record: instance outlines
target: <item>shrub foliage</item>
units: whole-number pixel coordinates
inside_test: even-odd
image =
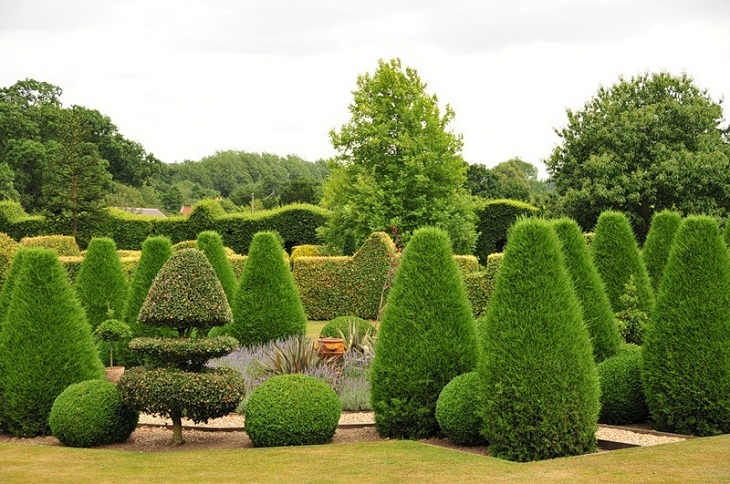
[[[144,241],[140,258],[136,268],[128,294],[124,309],[123,316],[124,321],[131,325],[136,336],[141,336],[137,330],[140,328],[136,324],[140,310],[152,284],[160,269],[172,254],[171,243],[167,237],[150,237]]]
[[[633,351],[618,354],[601,362],[597,367],[601,389],[601,406],[599,417],[599,423],[616,425],[645,422],[649,415],[646,399],[641,378],[641,351]]]
[[[214,231],[204,231],[198,234],[197,243],[197,248],[205,254],[216,273],[226,295],[229,304],[232,304],[237,282],[234,272],[227,258],[223,242],[219,234]]]
[[[681,215],[676,212],[668,210],[664,210],[654,214],[648,234],[642,250],[642,257],[645,264],[652,288],[656,294],[660,284],[669,255],[670,250],[677,230],[681,222]]]
[[[0,292],[0,330],[2,329],[3,323],[10,303],[10,299],[18,277],[22,267],[27,249],[22,249],[17,251],[12,259],[10,267],[7,276]]]
[[[439,396],[436,406],[436,418],[444,435],[456,444],[469,446],[486,445],[486,440],[481,433],[483,426],[483,419],[480,413],[481,408],[480,399],[482,395],[480,390],[481,380],[478,372],[472,371],[458,376],[453,379],[444,387]]]
[[[505,199],[499,200],[490,200],[485,202],[477,208],[476,212],[478,219],[477,229],[478,235],[475,252],[483,264],[489,254],[502,252],[507,239],[507,232],[519,217],[538,215],[538,208],[521,201]]]
[[[348,336],[349,329],[352,325],[357,332],[364,332],[374,333],[375,329],[373,325],[366,320],[353,316],[341,316],[334,319],[321,328],[319,337],[324,338],[329,337],[336,338],[340,337],[340,334]]]

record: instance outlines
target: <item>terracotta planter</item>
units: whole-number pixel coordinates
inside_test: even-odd
[[[340,338],[319,338],[317,346],[317,353],[320,358],[333,358],[337,360],[341,359],[347,349],[344,343],[344,340]]]
[[[107,380],[114,383],[117,383],[119,379],[125,370],[125,366],[116,366],[110,367],[105,368],[106,376]]]

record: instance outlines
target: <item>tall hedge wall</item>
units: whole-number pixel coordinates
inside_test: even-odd
[[[506,199],[489,200],[476,208],[476,213],[478,220],[477,232],[479,233],[476,244],[475,252],[481,263],[485,264],[488,254],[502,252],[507,239],[507,232],[518,217],[537,215],[540,210],[536,207],[524,202]]]

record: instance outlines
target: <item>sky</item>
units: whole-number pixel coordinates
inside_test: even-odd
[[[223,149],[297,155],[310,161],[335,156],[328,133],[347,122],[358,75],[374,72],[380,59],[400,58],[404,66],[415,68],[431,94],[437,94],[442,109],[447,103],[456,111],[451,130],[464,136],[463,157],[470,163],[495,164],[517,156],[537,166],[545,177],[543,161],[560,141],[554,130],[567,124],[566,109],[578,110],[602,87],[648,72],[686,73],[716,101],[730,95],[730,2],[726,0],[502,0],[371,0],[367,1],[323,0],[0,0],[0,88],[29,77],[61,86],[63,106],[82,105],[108,115],[126,138],[137,141],[165,163],[197,160]]]

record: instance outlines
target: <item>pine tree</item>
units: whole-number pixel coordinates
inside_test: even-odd
[[[664,210],[654,214],[648,234],[642,250],[642,257],[645,264],[650,281],[655,294],[657,293],[674,238],[682,219],[680,214],[676,212],[668,210]]]
[[[423,438],[437,435],[439,428],[435,416],[435,407],[441,390],[456,376],[475,369],[477,361],[476,327],[461,274],[454,260],[448,235],[440,229],[423,228],[416,231],[404,251],[390,293],[379,331],[371,373],[372,393],[371,398],[378,432],[381,436],[396,438]]]
[[[573,289],[556,234],[545,220],[527,219],[516,223],[511,230],[500,272],[487,314],[481,343],[482,353],[479,370],[484,386],[484,435],[490,443],[490,453],[495,456],[520,461],[536,460],[591,452],[595,447],[600,390],[588,332],[583,322],[579,301]]]
[[[591,258],[583,235],[578,225],[574,220],[567,218],[562,218],[551,223],[560,241],[565,263],[572,280],[575,291],[581,304],[583,317],[592,340],[594,358],[597,363],[616,354],[622,342],[603,283]]]
[[[197,248],[204,253],[213,267],[224,290],[229,303],[233,303],[237,280],[233,270],[226,256],[222,239],[218,233],[214,231],[205,231],[198,234],[197,243]]]
[[[685,219],[678,229],[661,284],[654,317],[645,332],[643,352],[644,360],[643,380],[649,408],[659,430],[704,436],[730,432],[730,271],[728,253],[715,221],[709,216],[690,216]]]

